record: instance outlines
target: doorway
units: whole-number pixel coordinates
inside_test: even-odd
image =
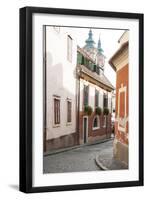
[[[86,116],[87,117],[83,117],[83,135],[84,143],[87,143],[88,133],[88,117]]]

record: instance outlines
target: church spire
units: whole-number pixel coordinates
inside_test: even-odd
[[[103,52],[103,48],[102,50],[101,43],[100,36],[99,34],[98,47],[97,45],[98,52],[102,54]]]
[[[86,43],[85,47],[89,49],[89,48],[93,48],[95,43],[93,39],[93,34],[91,29],[90,28],[88,35],[88,39],[84,42]]]

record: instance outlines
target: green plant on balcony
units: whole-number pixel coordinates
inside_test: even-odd
[[[95,112],[97,115],[101,115],[102,114],[102,110],[101,107],[97,107],[95,110]]]
[[[106,115],[110,114],[109,113],[109,110],[106,106],[103,110],[103,114]]]
[[[84,111],[87,115],[91,115],[93,111],[92,107],[87,105],[84,107]]]

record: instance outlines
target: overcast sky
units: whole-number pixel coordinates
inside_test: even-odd
[[[95,47],[97,47],[98,40],[100,34],[101,44],[101,45],[104,51],[104,55],[106,56],[105,65],[105,70],[104,72],[107,77],[114,86],[115,86],[116,77],[116,73],[114,71],[108,63],[109,60],[115,52],[119,47],[119,45],[118,41],[121,36],[124,32],[124,30],[119,30],[101,29],[92,29],[93,37],[94,40],[96,44],[95,43]],[[89,28],[66,28],[68,32],[70,32],[76,39],[79,46],[82,47],[85,45],[85,41],[88,37]]]

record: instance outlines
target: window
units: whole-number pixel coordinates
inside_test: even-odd
[[[83,55],[82,54],[81,65],[84,65],[85,63],[85,59]]]
[[[60,98],[56,98],[55,96],[54,101],[54,125],[59,125],[60,123]]]
[[[106,108],[108,107],[108,95],[106,94],[104,94],[103,99],[103,107]]]
[[[99,92],[96,88],[95,90],[95,107],[97,108],[99,105]]]
[[[67,57],[68,61],[72,62],[72,39],[68,34],[67,41]]]
[[[71,123],[72,119],[71,120],[72,109],[72,105],[71,101],[68,100],[67,103],[67,123]]]
[[[77,64],[81,65],[82,63],[82,55],[79,51],[77,54]]]
[[[100,121],[99,116],[95,116],[93,122],[93,130],[99,129],[100,127]]]
[[[89,86],[84,85],[84,95],[83,93],[84,101],[84,106],[88,105],[88,101],[89,93]]]

